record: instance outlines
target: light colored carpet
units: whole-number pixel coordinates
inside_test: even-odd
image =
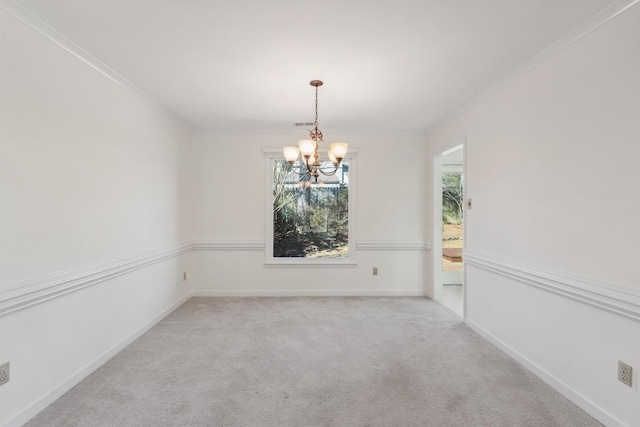
[[[446,285],[446,284],[442,286],[442,298],[441,303],[446,307],[453,311],[456,314],[462,317],[463,315],[463,285]]]
[[[193,298],[29,422],[28,426],[429,426],[600,426],[596,421],[497,349],[460,323],[460,318],[444,307],[426,298],[372,297],[335,298]]]

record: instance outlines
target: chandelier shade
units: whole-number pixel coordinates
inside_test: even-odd
[[[299,155],[300,151],[298,147],[286,147],[283,149],[284,155],[286,160],[291,163],[296,161]]]
[[[316,147],[316,142],[312,140],[300,140],[298,143],[299,150],[302,156],[306,157],[310,156],[315,153]]]
[[[334,155],[336,159],[343,159],[346,155],[348,147],[348,144],[344,143],[334,143],[330,145],[330,150],[328,151]]]

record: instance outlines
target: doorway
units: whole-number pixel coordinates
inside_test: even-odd
[[[464,234],[464,186],[464,143],[443,152],[435,158],[434,173],[434,254],[433,264],[434,268],[434,298],[463,318],[464,316],[464,266],[463,262]]]

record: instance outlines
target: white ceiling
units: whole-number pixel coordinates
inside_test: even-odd
[[[426,131],[446,115],[611,3],[611,0],[359,0],[233,0],[18,0],[14,1],[178,115],[194,130],[291,130],[294,122],[313,122],[313,90],[308,81],[319,78],[325,82],[319,93],[319,121],[322,129],[359,130],[365,129],[416,132]]]

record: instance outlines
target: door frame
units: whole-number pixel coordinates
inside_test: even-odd
[[[462,148],[462,154],[463,158],[462,167],[462,173],[464,178],[463,195],[463,217],[462,221],[463,231],[463,255],[467,242],[467,211],[466,202],[467,198],[468,178],[466,173],[467,159],[466,152],[467,142],[466,137],[458,141],[454,144],[436,154],[433,159],[433,230],[432,234],[433,238],[432,247],[433,295],[433,299],[438,302],[442,302],[443,283],[442,260],[442,191],[443,163],[443,156],[452,151]],[[466,269],[463,262],[462,286],[463,298],[463,322],[466,317]]]

